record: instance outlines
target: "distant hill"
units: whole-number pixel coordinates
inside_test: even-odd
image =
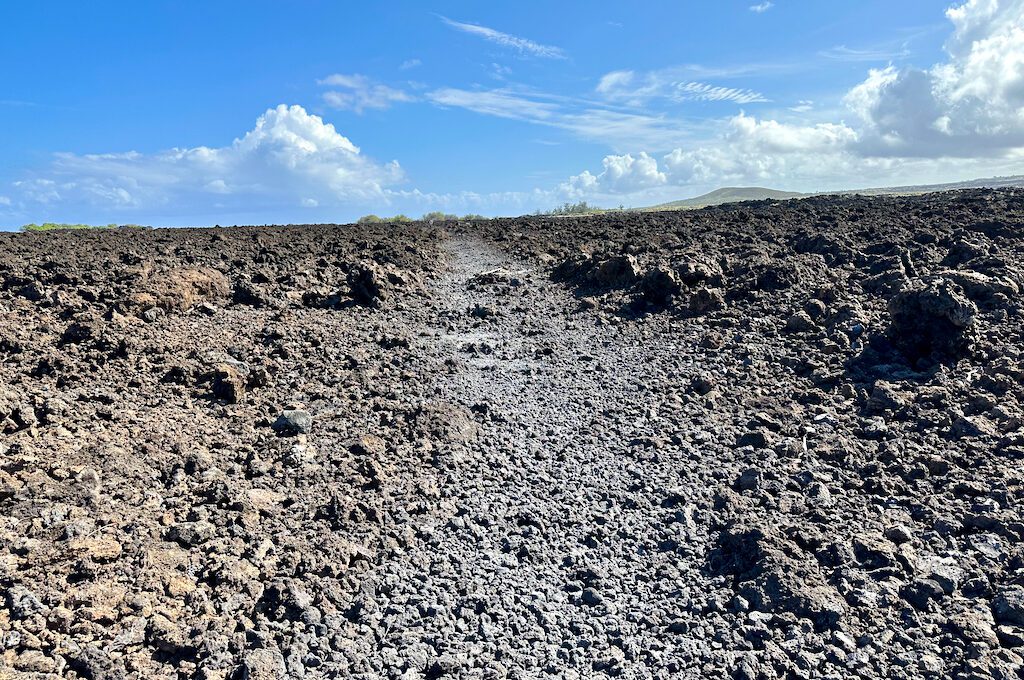
[[[783,200],[823,195],[848,195],[852,194],[871,195],[909,195],[951,190],[981,188],[1024,187],[1024,175],[980,179],[941,184],[872,188],[853,190],[808,193],[790,192],[761,187],[724,187],[693,198],[674,201],[640,209],[646,211],[696,209],[711,206],[746,201],[754,201],[770,199]]]
[[[780,200],[803,197],[810,195],[796,192],[783,191],[760,187],[723,187],[697,197],[675,201],[654,206],[648,209],[656,210],[691,209],[736,202],[772,199]]]

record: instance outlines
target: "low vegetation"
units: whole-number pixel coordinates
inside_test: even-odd
[[[424,214],[419,220],[425,222],[465,220],[466,221],[487,220],[489,218],[479,214],[467,214],[461,217],[454,214],[445,213],[441,211],[433,211]],[[361,216],[357,221],[357,224],[405,223],[414,221],[411,218],[403,214],[399,214],[392,217],[383,217],[373,214]]]
[[[131,224],[121,225],[112,223],[105,225],[72,224],[68,223],[52,223],[34,224],[25,224],[19,229],[24,232],[35,232],[65,230],[113,229],[144,229],[147,228],[140,225]]]
[[[589,204],[585,201],[580,201],[576,203],[567,202],[548,211],[537,211],[537,215],[560,216],[586,215],[607,213],[608,210],[595,206]]]

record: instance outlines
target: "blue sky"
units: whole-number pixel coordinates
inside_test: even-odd
[[[1024,137],[1024,0],[801,2],[663,2],[369,3],[255,1],[41,2],[4,3],[0,13],[0,227],[35,221],[136,222],[157,225],[346,221],[367,213],[417,215],[429,210],[515,215],[575,199],[604,205],[640,205],[686,197],[724,185],[764,185],[782,189],[819,190],[954,180],[1020,172]]]

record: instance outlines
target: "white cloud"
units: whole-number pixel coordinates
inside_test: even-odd
[[[955,29],[945,45],[948,60],[929,69],[887,67],[871,70],[866,80],[851,90],[844,102],[861,120],[864,131],[862,153],[910,157],[969,156],[1001,153],[1007,149],[1024,145],[1024,0],[970,0],[946,11]]]
[[[769,101],[763,94],[749,89],[720,86],[681,77],[686,75],[687,68],[652,71],[640,76],[630,70],[621,70],[609,72],[602,77],[595,89],[597,94],[612,102],[625,103],[634,106],[643,106],[652,100],[661,99],[679,103],[690,101],[723,101],[744,104],[765,102]]]
[[[578,197],[594,193],[611,194],[628,194],[665,184],[667,180],[665,173],[659,170],[657,160],[642,151],[636,158],[629,154],[606,156],[603,160],[603,171],[594,176],[588,170],[571,178],[559,188],[568,197]]]
[[[507,76],[511,75],[512,71],[510,67],[497,63],[491,63],[490,68],[490,76],[497,80],[506,80]]]
[[[763,13],[767,11],[772,7],[773,7],[773,3],[768,0],[764,0],[764,1],[749,7],[749,10],[756,13]]]
[[[12,205],[12,202],[10,198],[6,196],[0,195],[0,206],[8,206]]]
[[[614,149],[640,148],[665,150],[690,140],[692,126],[665,116],[636,113],[609,108],[602,108],[585,101],[539,94],[534,92],[525,93],[506,88],[490,90],[466,90],[455,88],[444,88],[428,92],[425,97],[438,106],[463,108],[481,114],[531,123],[564,130],[581,139],[607,144]]]
[[[387,188],[403,181],[403,173],[397,162],[381,164],[363,155],[360,149],[320,117],[307,113],[302,107],[281,105],[260,115],[253,129],[227,146],[174,149],[149,155],[135,152],[104,154],[57,154],[48,169],[38,176],[15,182],[12,205],[25,212],[39,206],[95,206],[108,208],[152,210],[156,208],[197,212],[209,210],[306,205],[342,205],[385,198]]]
[[[617,176],[614,171],[631,154],[605,157],[602,172],[583,171],[559,187],[566,196],[599,201],[690,188],[703,190],[729,184],[760,184],[802,190],[937,182],[974,175],[1019,174],[1024,154],[1024,0],[969,0],[946,11],[954,30],[945,45],[947,60],[928,69],[887,67],[871,69],[864,81],[849,90],[843,101],[852,121],[795,124],[741,113],[718,122],[716,132],[695,143],[682,145],[658,159],[648,156],[643,166],[625,164]],[[712,95],[713,89],[697,86],[683,87],[676,71],[654,71],[641,76],[624,69],[604,75],[596,91],[607,99],[639,102],[676,97],[687,90]],[[813,102],[802,100],[789,109],[803,115],[812,109]],[[845,56],[868,57],[852,51]]]
[[[475,24],[455,21],[442,16],[441,20],[449,26],[462,32],[477,36],[494,43],[517,50],[520,54],[539,57],[562,59],[566,57],[561,48],[539,44],[528,39],[504,33],[491,28]]]
[[[402,70],[407,70],[411,69],[416,68],[422,65],[422,60],[416,58],[406,60],[400,64],[399,68]]]
[[[406,92],[373,82],[365,76],[357,74],[334,74],[318,81],[318,84],[335,88],[326,92],[322,96],[325,103],[333,108],[340,109],[348,109],[360,113],[367,109],[386,109],[395,103],[410,102],[415,99]]]
[[[769,101],[761,94],[752,90],[715,86],[699,82],[677,83],[670,98],[679,101],[693,100],[698,101],[729,101],[742,104],[765,102]]]
[[[842,124],[793,125],[771,120],[760,120],[742,113],[727,121],[719,136],[694,150],[676,149],[663,158],[668,181],[679,186],[694,184],[718,185],[731,183],[814,184],[818,187],[847,178],[864,166],[847,148],[856,140],[856,132]]]
[[[845,45],[839,45],[819,52],[819,56],[838,61],[855,62],[883,62],[909,56],[910,52],[905,45],[897,47],[850,48]]]
[[[534,122],[545,122],[553,120],[559,114],[559,107],[554,103],[535,100],[508,90],[489,90],[473,91],[454,88],[443,88],[427,93],[427,98],[434,103],[443,106],[462,108],[483,114],[504,118]]]

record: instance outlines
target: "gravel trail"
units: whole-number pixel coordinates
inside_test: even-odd
[[[697,566],[672,554],[695,557],[703,553],[692,530],[665,528],[661,500],[680,479],[674,456],[658,452],[658,441],[676,435],[659,415],[664,380],[660,358],[674,355],[664,340],[644,336],[643,329],[595,325],[592,318],[569,314],[579,302],[544,276],[477,239],[458,236],[447,243],[452,265],[434,284],[435,315],[420,338],[422,350],[457,368],[440,376],[434,389],[438,398],[478,413],[479,431],[457,454],[444,456],[440,512],[419,528],[421,544],[382,565],[377,605],[398,655],[425,655],[427,676],[477,668],[481,677],[533,677],[539,670],[567,677],[599,671],[643,677],[646,664],[662,667],[663,673],[679,670],[662,657],[681,651],[665,639],[664,617],[694,590]],[[693,505],[670,510],[692,520]]]

